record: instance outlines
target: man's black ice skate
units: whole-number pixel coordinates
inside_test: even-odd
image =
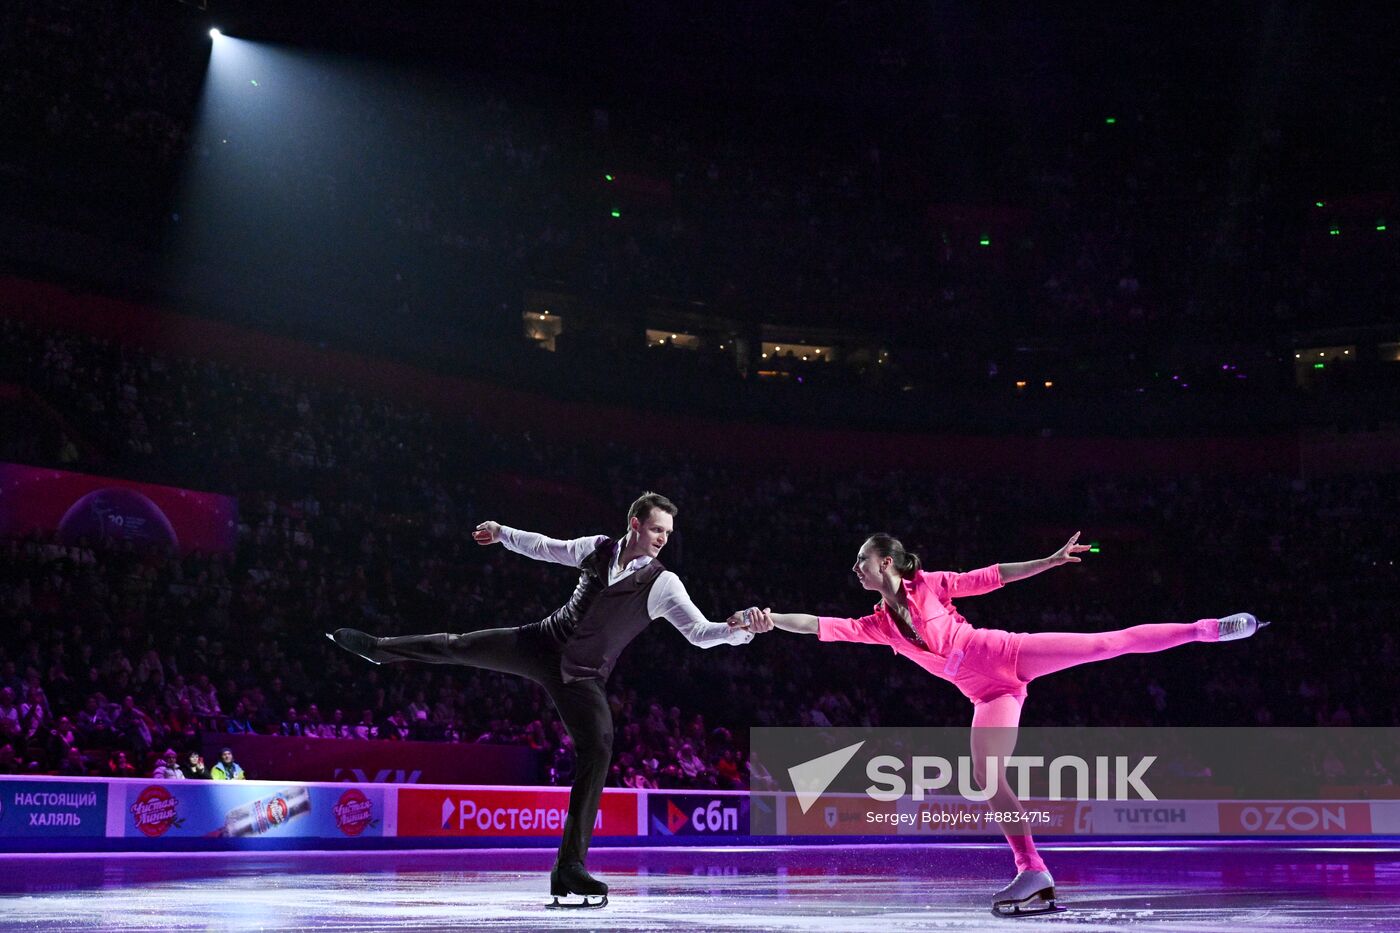
[[[1229,641],[1247,638],[1271,623],[1267,621],[1259,620],[1252,614],[1242,612],[1223,617],[1218,620],[1219,628],[1218,641]]]
[[[1049,872],[1043,871],[1021,871],[1009,885],[996,893],[993,898],[992,913],[997,917],[1021,918],[1067,910],[1056,904],[1053,879]]]
[[[562,865],[556,865],[550,874],[550,885],[553,901],[545,906],[549,909],[594,909],[606,906],[608,902],[608,885],[590,876],[579,862],[573,862]],[[560,898],[567,898],[576,894],[582,898],[581,902],[561,901]]]
[[[384,663],[388,659],[377,647],[378,639],[364,632],[350,628],[340,628],[331,633],[326,633],[326,637],[340,647],[365,659],[376,665]]]

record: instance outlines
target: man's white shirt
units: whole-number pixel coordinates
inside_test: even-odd
[[[742,629],[731,629],[727,624],[709,622],[691,600],[681,580],[673,571],[665,570],[657,577],[648,594],[648,613],[651,618],[665,618],[693,644],[704,649],[721,644],[746,644],[754,638],[753,633]],[[602,535],[562,540],[501,525],[500,541],[508,550],[534,559],[578,567],[608,538]],[[615,544],[609,560],[607,585],[612,585],[645,567],[654,560],[649,556],[638,557],[624,567],[618,565],[622,543],[620,538]]]

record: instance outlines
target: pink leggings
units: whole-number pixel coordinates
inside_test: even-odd
[[[1022,640],[1017,667],[1017,678],[1028,682],[1042,676],[1079,665],[1132,653],[1151,653],[1198,641],[1215,641],[1218,637],[1218,619],[1204,619],[1195,623],[1151,624],[1106,633],[1029,633]],[[1010,788],[999,762],[1014,751],[1023,698],[1010,694],[975,703],[972,724],[972,753],[975,775],[982,786],[986,786],[986,765],[989,755],[997,758],[997,790],[988,803],[994,810],[1024,812],[1024,808]],[[1045,864],[1036,851],[1026,823],[1003,823],[1002,829],[1013,851],[1017,871],[1044,871]]]

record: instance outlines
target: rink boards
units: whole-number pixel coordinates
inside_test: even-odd
[[[349,783],[231,782],[0,776],[0,851],[178,850],[232,848],[371,848],[551,845],[561,834],[568,803],[567,788]],[[594,843],[605,845],[710,843],[739,844],[767,841],[927,842],[934,838],[985,836],[999,831],[985,822],[986,806],[952,797],[878,803],[863,795],[827,794],[804,810],[793,795],[736,791],[633,790],[607,788],[594,828]],[[1036,836],[1129,837],[1400,836],[1400,800],[1255,801],[1245,800],[1140,801],[1026,801],[1025,806]]]

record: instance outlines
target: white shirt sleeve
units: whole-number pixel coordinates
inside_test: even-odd
[[[665,571],[657,577],[650,591],[648,601],[648,613],[653,618],[665,618],[693,644],[704,649],[721,644],[741,645],[752,641],[754,633],[740,629],[732,629],[725,623],[709,622],[691,600],[681,580],[674,572]]]
[[[565,541],[552,538],[536,533],[519,530],[502,525],[500,529],[500,541],[509,551],[538,560],[558,563],[577,568],[608,537],[603,535],[582,537]]]

